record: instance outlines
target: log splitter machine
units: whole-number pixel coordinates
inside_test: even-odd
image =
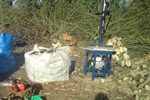
[[[109,45],[104,45],[103,42],[103,37],[107,27],[109,23],[110,17],[111,19],[111,14],[109,10],[109,3],[111,3],[107,0],[101,0],[101,11],[103,12],[99,13],[96,14],[100,14],[100,18],[99,31],[99,37],[98,44],[90,44],[86,47],[85,51],[86,55],[86,62],[84,68],[84,72],[86,75],[88,71],[91,72],[92,72],[92,80],[94,80],[94,78],[100,76],[98,77],[103,77],[105,78],[110,75],[111,71],[111,63],[112,55],[116,54],[116,52],[113,48],[113,46]],[[105,24],[105,20],[106,16],[109,16],[107,24]],[[89,63],[91,63],[90,56],[92,56],[92,62],[91,67]],[[98,10],[98,5],[97,8]]]

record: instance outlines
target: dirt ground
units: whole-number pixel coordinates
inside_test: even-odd
[[[76,56],[72,56],[72,61],[76,62],[74,68],[73,72],[70,74],[70,78],[68,81],[60,82],[55,82],[43,84],[42,87],[43,88],[40,92],[40,95],[45,97],[46,99],[47,100],[134,100],[134,97],[127,96],[127,95],[118,91],[117,86],[117,74],[113,73],[108,77],[105,79],[101,77],[97,77],[93,82],[92,79],[90,71],[87,75],[86,74],[85,76],[81,69],[83,68],[85,61],[85,57],[84,50],[83,50],[78,47],[77,48],[77,54]],[[25,69],[25,66],[24,61],[25,63],[24,54],[24,53],[31,50],[33,46],[34,45],[29,45],[31,46],[27,46],[20,48],[15,48],[14,53],[17,64],[17,70],[11,74],[7,75],[7,77],[12,76],[16,78],[21,78],[29,83],[33,83],[28,79]],[[0,77],[4,79],[4,77],[2,76]]]

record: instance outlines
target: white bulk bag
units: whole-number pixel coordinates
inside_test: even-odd
[[[39,45],[35,45],[33,50],[29,52],[25,53],[25,64],[26,72],[28,77],[31,81],[36,82],[42,83],[47,82],[61,81],[68,80],[69,78],[69,68],[71,64],[70,51],[69,47],[68,46],[64,47],[60,47],[60,48],[53,50],[48,48],[37,46]]]

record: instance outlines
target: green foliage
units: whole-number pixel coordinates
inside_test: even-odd
[[[0,7],[2,7],[6,8],[10,7],[11,3],[11,0],[0,0]]]
[[[9,0],[1,0],[0,2],[2,2],[0,8],[0,29],[1,31],[17,33],[18,34],[29,34],[33,35],[35,40],[41,39],[47,41],[51,38],[59,35],[65,32],[67,32],[73,35],[82,41],[83,39],[88,41],[89,43],[94,42],[98,42],[98,28],[100,17],[100,16],[95,15],[96,4],[97,4],[96,0],[72,0],[71,4],[69,0],[58,0],[58,2],[53,2],[56,0],[44,0],[43,4],[42,5],[38,5],[36,4],[36,0],[19,0],[18,4],[18,8],[12,8],[9,3]],[[119,0],[111,0],[110,9],[111,7],[112,14],[113,12],[112,18],[105,35],[104,39],[105,41],[109,38],[115,36],[123,37],[124,43],[132,53],[133,54],[147,55],[150,51],[150,28],[149,30],[150,22],[150,4],[148,0],[135,0],[128,6],[120,6],[119,4]]]
[[[139,1],[132,3],[133,4],[127,7],[122,7],[118,8],[113,15],[112,22],[111,22],[107,31],[109,34],[110,32],[112,36],[119,36],[123,38],[125,44],[135,57],[135,55],[146,55],[150,53],[150,29],[148,28],[150,24],[150,15],[149,10],[150,12],[150,7],[148,1],[149,0],[146,0],[142,2],[139,0]]]

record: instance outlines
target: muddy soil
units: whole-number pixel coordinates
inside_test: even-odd
[[[105,78],[99,77],[95,78],[95,79],[96,80],[92,81],[91,73],[90,72],[86,75],[85,76],[82,70],[83,67],[85,62],[85,57],[84,50],[77,46],[76,49],[77,47],[76,55],[74,56],[72,56],[72,61],[76,62],[74,67],[70,75],[70,79],[68,81],[60,82],[54,82],[50,83],[42,84],[43,88],[40,92],[40,95],[45,97],[46,99],[47,100],[135,100],[134,97],[128,96],[125,94],[118,91],[116,82],[118,77],[117,74],[113,73],[108,77],[104,79]],[[7,75],[1,76],[1,78],[5,79],[10,76],[12,76],[16,78],[21,78],[25,80],[29,83],[33,83],[28,78],[25,70],[24,57],[24,53],[31,50],[33,46],[34,45],[27,45],[27,46],[19,48],[15,48],[14,53],[17,64],[17,70],[14,72]],[[8,91],[7,94],[10,94]],[[0,90],[0,94],[2,93]]]

